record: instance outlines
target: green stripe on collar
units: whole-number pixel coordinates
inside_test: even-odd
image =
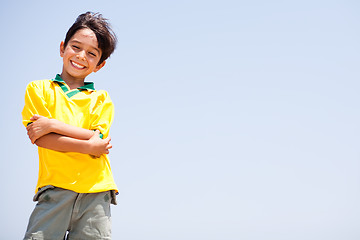
[[[66,93],[66,95],[70,98],[80,92],[82,91],[78,89],[75,89],[71,91]]]
[[[77,89],[86,90],[95,90],[94,85],[94,83],[92,82],[85,82],[83,83],[85,84]],[[64,80],[60,77],[60,74],[57,74],[55,78],[51,80],[59,83],[61,83],[66,84]],[[69,91],[68,87],[67,90],[68,91]],[[63,87],[62,88],[64,91]],[[66,88],[66,85],[65,86]]]
[[[79,87],[78,89],[87,90],[95,90],[94,85],[94,83],[92,82],[84,82],[84,86]]]
[[[56,81],[56,83],[60,86],[64,93],[68,92],[69,90],[70,89],[66,86],[65,82],[60,82]]]

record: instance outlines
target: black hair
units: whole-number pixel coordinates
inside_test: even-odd
[[[73,25],[69,29],[66,35],[64,43],[64,47],[66,47],[69,41],[74,34],[78,31],[82,29],[87,28],[91,30],[95,33],[98,43],[98,47],[102,50],[102,54],[98,64],[99,65],[109,57],[114,51],[116,47],[117,38],[110,25],[107,20],[108,19],[103,18],[101,14],[97,13],[90,12],[86,12],[86,13],[79,15]]]

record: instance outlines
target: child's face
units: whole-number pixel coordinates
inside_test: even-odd
[[[105,61],[99,65],[98,64],[101,57],[102,51],[98,47],[98,42],[96,36],[93,31],[87,28],[85,28],[77,31],[72,37],[65,48],[64,42],[61,43],[60,48],[60,54],[63,59],[63,73],[77,79],[83,79],[91,73],[96,72],[101,69],[105,65]]]

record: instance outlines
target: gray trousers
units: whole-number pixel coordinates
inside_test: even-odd
[[[87,240],[95,239],[100,240],[111,240],[111,220],[110,203],[116,204],[115,195],[113,191],[109,191],[97,193],[78,193],[68,190],[51,186],[45,186],[39,190],[33,199],[38,202],[30,217],[28,227],[25,235],[24,240],[62,240],[66,239]]]

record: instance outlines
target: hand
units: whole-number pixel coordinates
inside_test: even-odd
[[[92,155],[96,157],[100,157],[103,154],[109,154],[109,149],[113,148],[112,147],[111,143],[110,145],[111,138],[109,137],[108,137],[105,139],[101,139],[100,136],[100,131],[98,130],[97,129],[94,133],[94,134],[88,141],[90,149],[90,155]]]
[[[29,119],[34,122],[32,123],[26,127],[27,131],[27,133],[32,143],[34,144],[37,139],[51,132],[51,120],[48,118],[37,114],[33,116]]]

